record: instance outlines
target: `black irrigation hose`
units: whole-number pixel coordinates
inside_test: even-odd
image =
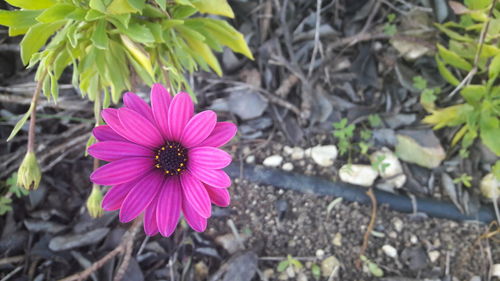
[[[346,200],[359,202],[365,204],[370,204],[370,199],[365,193],[368,188],[340,182],[335,182],[315,177],[292,173],[282,171],[282,170],[266,168],[261,166],[245,165],[241,167],[236,161],[224,170],[233,178],[240,178],[240,168],[242,168],[242,178],[251,182],[283,188],[310,194],[325,195],[344,198]],[[495,219],[494,210],[486,206],[482,206],[477,214],[473,215],[466,215],[461,213],[452,203],[426,198],[418,198],[416,201],[417,211],[425,213],[429,216],[454,220],[458,221],[473,220],[489,223]],[[409,213],[413,212],[412,202],[410,198],[403,196],[375,189],[374,193],[379,204],[386,204],[392,209],[397,211]]]

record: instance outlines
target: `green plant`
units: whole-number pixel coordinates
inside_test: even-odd
[[[295,259],[290,255],[288,255],[286,259],[280,262],[277,267],[277,271],[279,272],[283,272],[289,267],[293,267],[294,271],[296,271],[296,272],[302,269],[303,267],[302,263],[296,259]]]
[[[313,277],[317,280],[319,280],[321,276],[321,270],[319,265],[315,264],[314,263],[311,267],[311,273]]]
[[[448,126],[453,127],[459,127],[450,144],[455,145],[461,141],[460,156],[468,157],[468,149],[479,136],[485,145],[498,156],[500,156],[500,98],[500,86],[498,86],[498,79],[500,72],[500,50],[498,42],[500,27],[500,5],[493,6],[493,0],[485,0],[479,1],[465,0],[459,22],[449,22],[436,25],[440,31],[449,37],[448,47],[438,44],[438,52],[435,58],[440,73],[447,82],[456,87],[450,95],[460,92],[461,98],[458,104],[442,108],[429,108],[430,115],[424,118],[423,122],[434,125],[435,130]],[[456,74],[460,74],[465,77],[460,81]],[[451,67],[453,71],[447,68]]]
[[[391,36],[394,36],[397,32],[397,28],[395,24],[394,23],[396,16],[394,13],[391,13],[386,16],[387,22],[384,24],[383,29],[384,34]]]
[[[471,182],[473,178],[469,175],[465,173],[464,173],[460,175],[461,176],[454,179],[453,178],[453,183],[460,183],[469,188],[473,185],[472,184]]]
[[[352,139],[354,135],[355,125],[353,124],[347,125],[348,120],[346,119],[348,118],[344,118],[340,121],[335,123],[333,123],[334,130],[332,135],[338,139],[337,145],[341,156],[348,152],[351,146],[351,139]]]
[[[8,212],[12,210],[11,204],[12,202],[11,196],[14,195],[18,198],[20,198],[29,194],[29,191],[17,185],[17,173],[13,173],[5,182],[6,195],[2,196],[0,196],[0,215],[3,215]]]
[[[441,92],[441,88],[439,87],[430,88],[429,89],[427,80],[426,80],[421,76],[417,76],[413,77],[413,85],[417,90],[421,91],[420,102],[423,107],[428,111],[433,110],[435,107],[435,101],[437,100],[438,96]]]
[[[366,257],[367,256],[362,255],[360,258],[362,262],[366,265],[370,273],[375,277],[383,277],[384,275],[384,271],[375,263]]]
[[[377,170],[375,171],[379,171],[383,174],[385,171],[390,165],[389,163],[384,163],[384,161],[386,157],[383,155],[378,155],[375,159],[372,164],[373,169]]]

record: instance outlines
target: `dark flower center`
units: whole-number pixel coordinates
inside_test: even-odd
[[[168,142],[158,150],[155,156],[155,160],[156,162],[155,167],[164,171],[165,175],[178,175],[182,173],[187,167],[187,149],[180,144],[176,142]]]

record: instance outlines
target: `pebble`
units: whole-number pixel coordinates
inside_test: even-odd
[[[291,155],[293,152],[293,148],[289,146],[284,146],[283,149],[284,154],[287,155]]]
[[[380,150],[375,152],[370,156],[370,160],[372,164],[378,162],[380,158],[383,158],[382,162],[378,165],[377,169],[381,177],[385,179],[385,183],[392,187],[401,188],[405,184],[406,180],[406,175],[404,175],[402,167],[400,162],[396,155],[390,150],[385,147]]]
[[[392,258],[396,258],[398,255],[397,249],[390,245],[387,244],[382,247],[382,251],[388,256]]]
[[[396,217],[393,221],[393,223],[394,227],[397,232],[401,232],[403,230],[404,224],[403,226],[403,221],[401,219],[397,218]]]
[[[500,264],[494,264],[491,269],[491,275],[492,277],[496,277],[500,278]]]
[[[392,231],[388,233],[388,237],[392,239],[396,239],[398,235],[397,234],[395,231]]]
[[[333,272],[335,272],[332,277],[337,277],[339,273],[340,265],[340,263],[338,259],[334,256],[330,256],[322,261],[321,264],[321,273],[323,277],[330,277],[332,273]]]
[[[292,279],[295,277],[295,271],[293,266],[288,266],[286,269],[287,276]]]
[[[303,272],[300,272],[297,277],[297,281],[308,281],[307,275]]]
[[[440,254],[440,252],[436,250],[433,250],[428,253],[429,258],[432,263],[436,262],[439,258]]]
[[[334,237],[332,243],[336,246],[340,246],[338,247],[342,246],[342,235],[339,231],[338,233],[336,233]]]
[[[253,155],[248,156],[245,160],[245,161],[247,164],[251,164],[255,163],[255,156]]]
[[[374,182],[378,175],[378,172],[369,165],[355,164],[346,164],[341,167],[339,171],[339,176],[342,181],[345,182],[357,185],[365,186],[367,187],[372,186]]]
[[[293,164],[289,162],[287,162],[283,164],[282,169],[285,171],[292,171],[294,168]]]
[[[489,173],[483,177],[480,183],[480,189],[481,193],[485,198],[490,199],[500,196],[500,181],[496,179],[493,173]]]
[[[264,166],[269,167],[279,167],[283,161],[283,157],[280,155],[273,155],[264,159],[263,164]]]
[[[305,150],[300,147],[294,147],[291,154],[291,159],[294,160],[302,160],[304,157],[305,152],[303,151]]]
[[[418,243],[418,239],[417,236],[413,235],[411,235],[410,240],[410,241],[412,244],[416,244]]]
[[[327,145],[323,146],[316,146],[310,149],[310,155],[314,162],[320,166],[324,167],[328,167],[332,166],[338,154],[338,151],[335,145]]]
[[[268,268],[264,270],[263,273],[264,277],[268,278],[266,279],[271,279],[274,275],[275,274],[274,269],[270,268]]]
[[[315,254],[317,258],[321,260],[322,259],[324,258],[325,254],[324,250],[320,249],[318,249]]]

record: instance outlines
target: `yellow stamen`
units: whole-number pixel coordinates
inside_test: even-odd
[[[156,168],[160,168],[160,164],[156,164],[155,166]]]
[[[161,150],[165,150],[165,147],[162,147]]]

